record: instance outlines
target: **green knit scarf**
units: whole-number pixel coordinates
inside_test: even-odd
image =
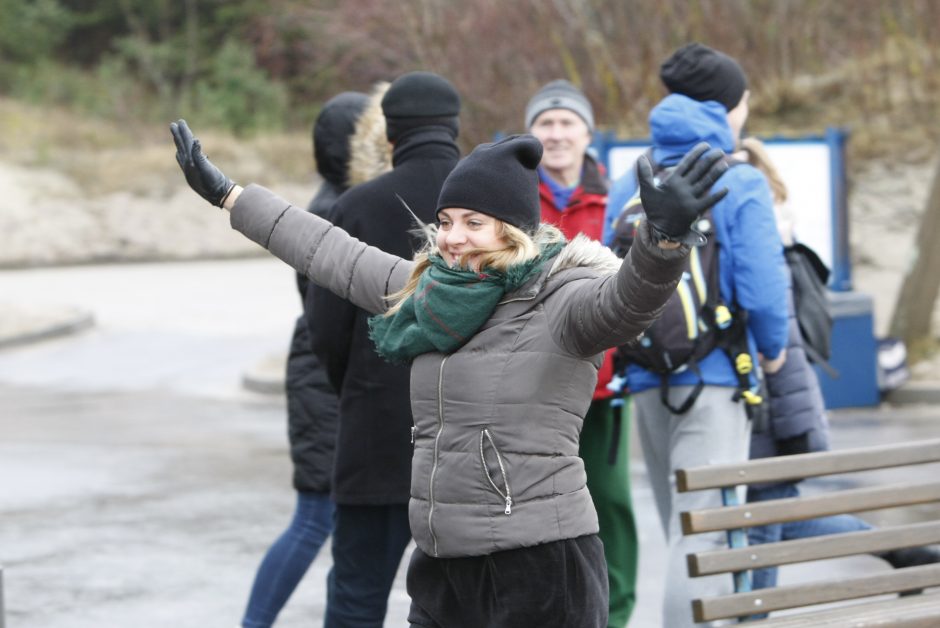
[[[542,246],[540,254],[533,259],[514,265],[504,272],[488,268],[480,272],[464,268],[451,268],[438,253],[429,257],[430,266],[421,275],[415,292],[405,300],[400,309],[392,316],[378,315],[369,319],[370,335],[379,354],[389,362],[408,365],[417,355],[433,351],[452,353],[465,344],[488,319],[504,294],[519,288],[540,271],[545,261],[555,256],[564,247],[564,241]]]

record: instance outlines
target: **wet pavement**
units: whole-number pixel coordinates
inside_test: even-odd
[[[0,301],[32,308],[69,308],[93,316],[94,325],[72,334],[0,349],[0,561],[7,627],[78,628],[108,626],[234,627],[238,624],[256,566],[268,546],[288,522],[293,510],[283,397],[252,393],[242,386],[244,375],[285,350],[299,307],[292,272],[275,259],[85,267],[0,272]],[[940,432],[940,407],[923,405],[837,411],[833,416],[833,445],[842,448],[936,437]],[[630,626],[659,626],[664,546],[639,452],[635,450],[632,476],[641,540],[639,605]],[[279,627],[321,625],[329,550],[326,546],[281,615]],[[886,568],[876,558],[858,557],[825,563],[827,572],[849,573]],[[408,606],[401,571],[395,585],[386,626],[403,626]],[[811,578],[819,566],[784,568],[781,579],[786,583]],[[877,523],[892,523],[890,510],[871,517]],[[804,491],[820,490],[826,484],[809,482]],[[864,477],[838,481],[864,484]]]

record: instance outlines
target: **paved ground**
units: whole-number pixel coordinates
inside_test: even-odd
[[[116,626],[237,626],[254,570],[266,547],[286,524],[293,507],[282,397],[248,392],[242,378],[285,349],[299,305],[290,271],[272,259],[246,261],[85,267],[0,272],[0,300],[10,305],[4,311],[70,311],[94,319],[94,326],[71,334],[0,349],[0,550],[8,626],[61,628]],[[937,435],[940,408],[927,406],[840,411],[833,416],[835,445],[841,448]],[[662,591],[663,542],[638,451],[634,453],[633,477],[642,548],[639,606],[631,626],[659,626],[658,599]],[[324,576],[330,565],[327,547],[281,616],[280,626],[316,626],[322,617]],[[408,602],[399,576],[391,602],[387,626],[403,626]],[[829,563],[823,569],[845,572],[885,568],[877,559],[863,557]],[[784,581],[811,578],[816,567],[784,570]]]

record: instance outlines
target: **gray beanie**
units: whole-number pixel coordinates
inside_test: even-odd
[[[531,98],[526,107],[525,114],[525,123],[526,129],[530,129],[534,121],[541,113],[553,109],[566,109],[572,111],[584,120],[588,127],[589,131],[594,132],[594,119],[592,106],[582,91],[568,81],[559,79],[546,84]]]

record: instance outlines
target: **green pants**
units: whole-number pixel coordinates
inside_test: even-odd
[[[623,408],[615,465],[611,465],[608,459],[611,448],[614,421],[610,406],[610,400],[596,401],[592,403],[585,419],[580,442],[580,455],[585,465],[588,487],[598,514],[600,530],[599,535],[603,543],[608,570],[610,594],[608,627],[623,628],[628,622],[635,604],[635,589],[638,555],[637,535],[630,494],[629,438],[630,426],[629,398]]]

